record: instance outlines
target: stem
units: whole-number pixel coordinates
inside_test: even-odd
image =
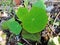
[[[53,23],[53,24],[52,28],[48,23],[48,28],[49,26],[50,30],[54,32],[55,31],[54,26],[54,22],[55,24],[56,20],[58,17],[60,13],[60,12],[59,12],[56,17]]]
[[[27,44],[31,45],[33,45],[29,43],[26,39],[22,38]]]
[[[37,41],[36,44],[37,45]]]
[[[28,3],[28,1],[30,0],[24,0],[24,4],[27,9]]]
[[[54,26],[54,22],[55,24],[56,20],[58,17],[60,13],[60,12],[59,12],[56,17],[53,23],[53,28]]]

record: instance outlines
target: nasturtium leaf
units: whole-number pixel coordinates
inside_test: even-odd
[[[6,20],[6,25],[11,32],[17,35],[21,32],[22,28],[20,24],[12,19],[11,19],[7,21]]]
[[[48,19],[48,17],[46,13],[45,8],[42,7],[44,7],[44,3],[43,2],[39,0],[38,4],[36,3],[38,5],[33,4],[33,5],[30,11],[29,12],[25,9],[27,8],[22,8],[22,11],[20,7],[18,10],[17,15],[19,19],[21,19],[23,27],[27,32],[32,33],[36,33],[42,31],[45,27],[47,23]],[[40,3],[41,3],[41,4],[40,5]],[[43,6],[40,6],[41,5]]]

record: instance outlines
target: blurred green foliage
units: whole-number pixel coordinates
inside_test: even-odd
[[[12,33],[17,35],[21,32],[22,28],[20,24],[13,19],[11,19],[7,21],[2,24],[3,29],[5,29],[5,28],[10,30]]]

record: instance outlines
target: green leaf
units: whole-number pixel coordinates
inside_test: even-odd
[[[7,27],[5,28],[9,27],[7,28],[13,33],[17,35],[21,32],[22,28],[20,24],[17,22],[13,20],[15,19],[11,19],[5,22],[5,23]],[[4,24],[3,23],[3,25],[4,25]]]
[[[11,22],[9,22],[8,25],[9,30],[15,34],[16,34],[16,35],[20,33],[22,28],[21,25],[20,25],[15,21]]]
[[[22,45],[24,44],[18,43],[18,45]]]
[[[42,0],[39,0],[39,3],[35,3],[38,5],[33,4],[33,6],[29,12],[28,11],[26,8],[19,8],[17,14],[18,18],[21,19],[23,27],[27,32],[32,33],[36,33],[42,31],[45,27],[47,23],[48,19],[48,16],[47,16],[45,8],[42,7],[44,7],[44,3],[43,4]],[[43,6],[39,6],[42,5],[43,5]],[[40,4],[40,2],[41,2],[41,3]]]
[[[28,12],[27,8],[21,7],[20,7],[17,12],[17,16],[20,20],[24,20],[23,19],[26,15]]]
[[[7,30],[8,28],[7,21],[6,21],[2,23],[2,29]],[[12,19],[9,20],[9,23],[11,21],[15,21],[13,17]]]
[[[32,7],[31,11],[27,14],[28,15],[24,17],[22,23],[23,21],[23,28],[27,31],[31,33],[36,33],[42,31],[45,27],[47,23],[48,19],[48,18],[44,9],[35,7]]]
[[[26,39],[34,41],[38,41],[39,43],[40,39],[40,33],[38,33],[32,34],[27,32],[23,30],[22,33],[22,37]]]
[[[3,30],[7,30],[8,29],[7,22],[6,21],[2,23],[2,28]]]

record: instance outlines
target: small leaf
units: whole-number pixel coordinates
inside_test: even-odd
[[[39,43],[40,39],[40,33],[38,33],[32,34],[27,32],[23,30],[22,33],[22,37],[26,39],[34,41],[38,41]]]
[[[7,30],[8,29],[7,22],[6,21],[2,23],[2,28],[3,30]]]
[[[8,27],[10,31],[17,35],[18,34],[20,33],[22,28],[21,25],[18,24],[18,22],[14,21],[10,22],[8,22]]]
[[[13,20],[15,19],[11,19],[7,21],[6,20],[5,24],[7,27],[5,28],[9,27],[7,28],[13,33],[17,35],[21,32],[22,28],[20,24],[17,22]],[[4,24],[3,23],[3,25],[4,25]]]
[[[8,29],[7,22],[8,21],[6,21],[2,23],[2,29],[7,30]],[[9,23],[11,21],[15,21],[13,17],[12,19],[9,20]]]

